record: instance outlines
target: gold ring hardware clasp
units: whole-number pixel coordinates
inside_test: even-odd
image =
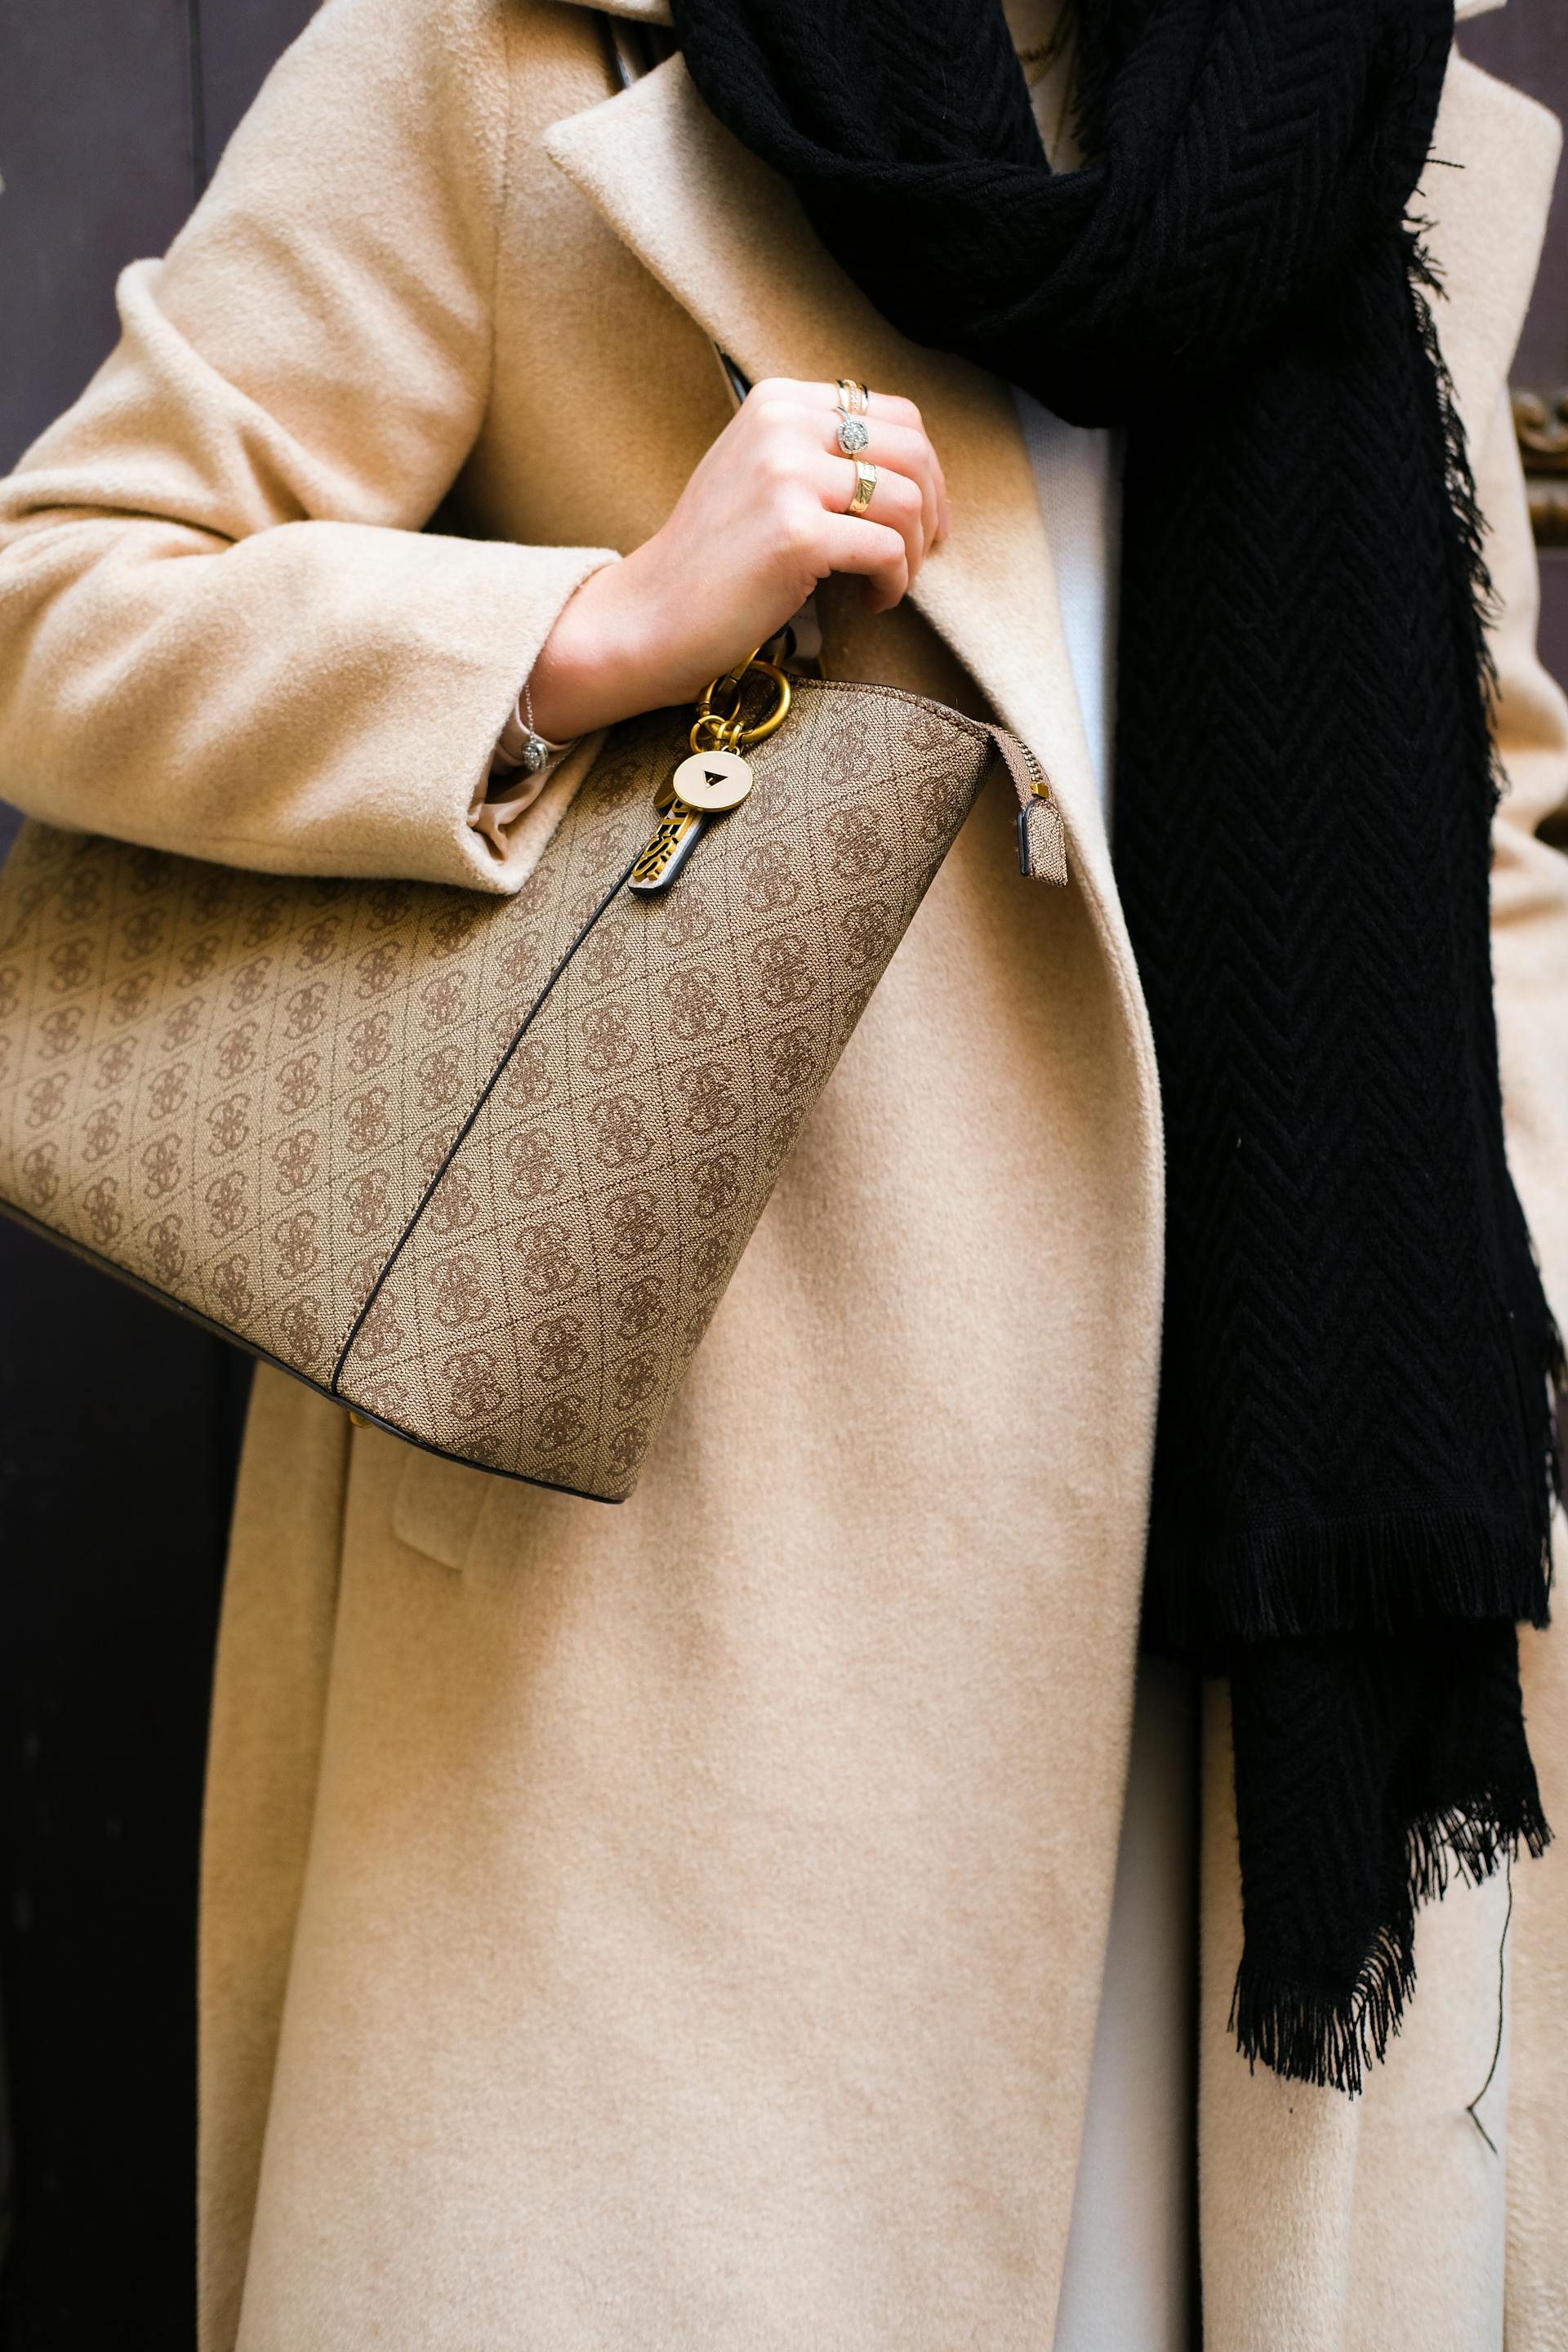
[[[719,749],[732,751],[764,740],[776,731],[789,712],[792,698],[791,681],[782,667],[754,653],[731,671],[711,680],[702,694],[689,738],[693,751]],[[758,719],[749,722],[742,715],[745,680],[753,673],[766,674],[773,688],[773,703]],[[713,707],[722,695],[729,706],[721,709]]]

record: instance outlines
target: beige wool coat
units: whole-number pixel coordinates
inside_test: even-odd
[[[948,471],[954,530],[893,617],[825,596],[829,673],[889,679],[1005,719],[1046,764],[1072,835],[1068,890],[1022,884],[1000,789],[973,815],[800,1141],[633,1500],[618,1511],[485,1477],[401,1446],[268,1370],[257,1379],[218,1660],[204,1865],[200,2263],[203,2352],[1049,2352],[1082,2125],[1125,1770],[1159,1337],[1163,1164],[1156,1075],[1066,652],[1049,545],[1006,389],[892,332],[823,254],[789,193],[705,113],[678,58],[615,96],[590,16],[570,0],[331,0],[274,75],[171,255],[125,273],[120,350],[0,492],[0,779],[43,816],[253,867],[518,886],[528,846],[494,856],[466,815],[519,684],[574,587],[658,526],[728,413],[710,336],[751,374],[856,375],[917,398]],[[1458,1892],[1421,1922],[1419,1990],[1405,2033],[1360,2103],[1247,2073],[1225,2030],[1240,1923],[1222,1695],[1215,1696],[1205,1784],[1200,2129],[1205,2341],[1215,2351],[1546,2352],[1568,2340],[1568,1849],[1515,1872],[1505,2070],[1485,2105],[1495,2158],[1465,2113],[1492,2054],[1504,1889]],[[1426,202],[1449,282],[1441,324],[1493,528],[1508,795],[1498,822],[1496,962],[1512,1159],[1560,1314],[1568,1307],[1568,861],[1535,828],[1568,793],[1568,713],[1532,656],[1533,562],[1504,397],[1558,149],[1538,107],[1456,62]],[[1527,1642],[1528,1705],[1550,1812],[1568,1827],[1568,1664],[1554,1633]]]

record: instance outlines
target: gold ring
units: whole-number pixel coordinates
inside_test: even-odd
[[[868,508],[878,482],[878,469],[876,465],[858,457],[855,462],[857,478],[856,487],[850,501],[845,511],[849,516],[863,517]]]
[[[841,404],[851,416],[868,414],[869,392],[865,384],[850,379],[838,379],[837,383]]]

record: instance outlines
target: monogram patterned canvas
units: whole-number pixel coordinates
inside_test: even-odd
[[[802,1123],[981,786],[994,739],[961,715],[887,688],[805,683],[783,730],[752,753],[755,789],[737,811],[712,822],[667,895],[638,898],[623,887],[656,822],[655,795],[688,747],[679,718],[664,713],[616,729],[529,880],[509,899],[412,883],[279,880],[30,824],[0,878],[0,1202],[405,1435],[468,1462],[605,1499],[624,1498]]]

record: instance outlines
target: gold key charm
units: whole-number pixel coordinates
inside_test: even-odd
[[[679,765],[671,781],[669,807],[633,870],[627,887],[639,895],[653,895],[668,887],[694,849],[707,818],[737,806],[752,790],[750,765],[738,754],[722,749],[694,753]]]
[[[752,782],[752,770],[744,758],[732,750],[696,751],[678,766],[671,781],[674,800],[706,814],[721,814],[739,805],[749,794]]]
[[[705,813],[688,806],[677,798],[671,804],[633,868],[626,887],[637,895],[654,895],[668,888],[693,849],[705,821]]]
[[[627,877],[630,892],[647,897],[668,890],[689,857],[709,819],[736,808],[752,791],[752,769],[736,747],[739,743],[761,740],[774,731],[790,706],[789,679],[772,664],[753,656],[705,690],[690,735],[692,750],[656,797],[662,820]],[[775,683],[775,707],[754,725],[747,725],[741,715],[741,698],[746,672],[753,668],[766,673]],[[729,711],[715,710],[715,698],[726,692],[734,698]]]

